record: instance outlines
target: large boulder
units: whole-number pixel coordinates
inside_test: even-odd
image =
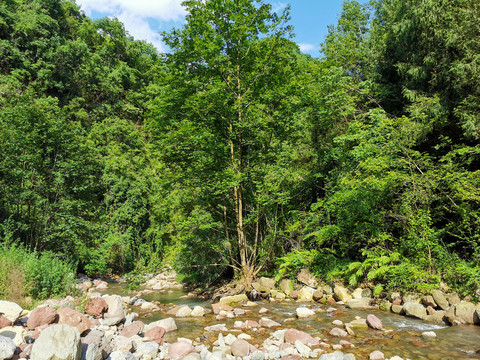
[[[297,280],[301,283],[310,287],[316,287],[317,285],[317,281],[315,277],[311,274],[309,270],[305,269],[301,269],[299,273],[297,275]]]
[[[100,297],[93,299],[89,302],[85,311],[86,314],[96,317],[101,317],[103,313],[107,311],[108,309],[108,305],[104,299]]]
[[[406,302],[403,306],[402,311],[408,316],[418,318],[423,320],[426,319],[427,315],[426,309],[422,304],[415,302]]]
[[[125,326],[119,336],[123,336],[129,338],[138,335],[142,332],[144,327],[144,323],[141,321],[134,321],[133,323],[127,326]]]
[[[12,322],[13,324],[18,319],[23,311],[23,309],[17,304],[13,302],[4,301],[0,301],[0,315],[2,315]]]
[[[480,323],[480,322],[477,316],[476,311],[478,307],[473,304],[474,303],[466,302],[463,301],[458,304],[455,305],[455,316],[463,322],[467,324],[476,324]]]
[[[33,346],[30,358],[32,360],[80,360],[81,352],[80,334],[77,328],[67,325],[55,324],[43,330]]]
[[[282,279],[279,284],[279,287],[281,291],[288,295],[289,294],[294,290],[294,285],[292,280],[286,279]]]
[[[27,321],[27,328],[32,330],[39,326],[51,324],[57,319],[57,313],[52,307],[46,306],[44,307],[39,307],[34,309],[30,314]]]
[[[151,341],[155,342],[160,345],[164,345],[164,336],[166,332],[164,328],[157,326],[154,327],[146,331],[143,338],[147,338]]]
[[[144,330],[147,331],[157,326],[165,329],[165,332],[168,332],[177,330],[177,327],[174,319],[172,318],[168,318],[160,320],[146,325]]]
[[[346,307],[349,308],[353,309],[364,308],[369,307],[372,299],[370,298],[353,298],[355,299],[350,299],[346,301]]]
[[[10,326],[4,328],[0,330],[0,336],[8,337],[8,338],[12,339],[16,346],[18,346],[24,343],[25,342],[26,334],[26,329],[20,326]]]
[[[262,292],[269,293],[275,286],[275,279],[265,277],[261,277],[258,282],[259,282],[260,286],[260,291]]]
[[[9,319],[2,315],[0,315],[0,329],[2,329],[6,327],[14,325],[13,324],[13,322],[9,320]]]
[[[85,316],[79,312],[73,309],[69,308],[61,308],[57,310],[58,318],[58,324],[63,324],[71,326],[77,328],[81,335],[82,334],[92,327],[90,320]]]
[[[102,324],[109,326],[115,325],[121,322],[125,317],[126,312],[126,308],[123,300],[121,296],[117,295],[111,295],[109,296],[105,296],[104,299],[108,306],[108,311],[104,314],[104,318]]]
[[[312,301],[313,299],[313,294],[315,291],[316,290],[312,288],[307,286],[305,286],[297,292],[298,296],[297,301]]]
[[[344,287],[339,285],[335,285],[334,292],[334,296],[337,301],[343,301],[345,304],[348,300],[352,299],[352,296],[348,290]]]
[[[443,293],[439,290],[432,290],[431,293],[433,299],[436,304],[439,308],[443,310],[447,310],[449,306],[449,303]]]
[[[12,358],[15,352],[17,346],[15,344],[12,339],[8,338],[9,337],[0,336],[0,359],[6,359],[4,360],[10,359]]]

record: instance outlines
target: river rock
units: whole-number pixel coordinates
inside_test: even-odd
[[[310,287],[316,287],[317,285],[317,281],[315,277],[311,274],[309,270],[304,268],[305,269],[301,269],[299,273],[297,275],[297,280],[301,283]]]
[[[233,303],[237,303],[246,302],[248,301],[248,298],[246,294],[239,294],[237,295],[222,297],[219,302],[221,304],[225,304],[229,305]]]
[[[435,290],[437,289],[431,291],[431,294],[434,301],[439,308],[443,310],[447,310],[449,307],[449,303],[443,293],[439,290]]]
[[[422,337],[429,338],[436,338],[436,333],[433,331],[422,332]]]
[[[243,357],[248,355],[250,350],[250,345],[247,341],[239,339],[236,339],[231,345],[231,351],[233,356],[239,357]]]
[[[265,317],[261,318],[261,319],[259,323],[261,327],[262,326],[268,328],[280,327],[281,325],[281,324],[275,321]]]
[[[178,310],[176,314],[176,317],[187,317],[191,315],[192,311],[192,309],[187,305],[183,305],[185,306],[181,306]]]
[[[191,343],[185,340],[181,340],[172,344],[171,344],[168,350],[169,355],[170,359],[171,359],[175,360],[180,359],[191,353],[195,351],[195,350]]]
[[[340,328],[334,327],[330,332],[329,334],[336,337],[344,337],[348,336],[348,333]]]
[[[86,314],[93,316],[98,318],[102,316],[102,314],[108,310],[108,306],[106,302],[103,298],[99,297],[95,298],[94,298],[89,302],[85,311]]]
[[[295,347],[301,357],[305,359],[310,357],[311,353],[311,348],[305,345],[301,342],[300,341],[296,341],[295,343]]]
[[[211,305],[213,313],[216,315],[220,313],[220,311],[226,311],[228,312],[233,311],[233,307],[230,306],[230,305],[218,303],[216,303]]]
[[[303,286],[298,292],[298,296],[297,301],[312,301],[313,299],[313,294],[315,291],[316,290],[312,288],[307,286]]]
[[[455,305],[461,302],[459,295],[455,293],[451,293],[453,294],[449,294],[445,295],[445,296],[447,300],[450,305],[450,306]]]
[[[0,300],[0,314],[3,314],[3,316],[13,323],[18,319],[23,311],[23,309],[17,304],[13,302],[3,301]]]
[[[53,308],[49,306],[42,307],[38,307],[33,310],[29,315],[27,322],[27,328],[32,330],[39,326],[43,325],[47,325],[52,323],[56,320],[57,316],[57,312]]]
[[[157,354],[159,349],[159,344],[155,342],[149,341],[151,342],[144,342],[140,343],[136,350],[136,354],[140,355],[141,359],[144,360],[150,360],[156,357]]]
[[[203,307],[199,306],[195,306],[190,315],[193,317],[201,317],[205,316],[205,309]]]
[[[436,308],[437,306],[433,298],[433,296],[429,295],[425,296],[424,295],[421,299],[421,303],[427,307],[429,307]]]
[[[316,301],[320,301],[324,296],[324,294],[322,290],[318,289],[317,290],[316,289],[312,295],[313,300]]]
[[[348,299],[346,302],[346,307],[348,308],[355,309],[369,307],[371,302],[371,299],[369,298],[359,298],[355,299]]]
[[[25,335],[26,331],[24,327],[18,326],[10,326],[4,328],[0,330],[0,336],[2,336],[10,338],[14,342],[16,346],[18,346],[25,342]]]
[[[33,346],[30,358],[32,360],[80,360],[81,354],[80,334],[77,328],[63,324],[55,324],[43,330]]]
[[[403,306],[401,305],[392,305],[391,307],[391,311],[394,313],[399,314],[403,311]]]
[[[284,300],[286,297],[285,293],[272,289],[270,292],[271,298],[279,300]]]
[[[454,305],[455,309],[455,316],[463,322],[467,324],[475,324],[480,322],[475,312],[476,312],[477,308],[473,303],[463,301],[458,304]]]
[[[376,330],[381,330],[383,327],[382,321],[379,318],[372,314],[369,314],[366,319],[366,322],[369,327]]]
[[[155,327],[160,327],[164,328],[166,332],[174,331],[177,330],[177,327],[174,319],[172,317],[160,320],[153,322],[145,326],[145,331],[147,331]]]
[[[149,339],[151,341],[155,342],[160,345],[163,345],[164,341],[164,336],[166,332],[164,328],[162,327],[156,326],[152,328],[145,332],[144,337]]]
[[[361,299],[362,297],[362,293],[363,289],[361,288],[356,288],[352,293],[352,294],[353,299]]]
[[[427,317],[426,309],[424,306],[418,303],[414,302],[406,302],[403,306],[403,310],[407,316],[418,318],[423,320]]]
[[[268,293],[275,287],[275,279],[265,277],[261,277],[258,282],[259,282],[260,286],[260,290],[258,291]]]
[[[428,316],[435,314],[435,309],[431,306],[427,306],[426,311],[427,311],[427,315],[430,315]]]
[[[127,326],[125,326],[120,334],[122,336],[129,338],[133,336],[138,335],[142,332],[144,327],[144,323],[141,321],[134,321],[133,323]]]
[[[287,329],[284,333],[283,337],[285,342],[292,344],[295,344],[296,341],[299,341],[306,345],[313,346],[315,346],[319,344],[319,339],[313,337],[309,334],[303,331],[298,330],[294,329]]]
[[[446,311],[442,310],[437,310],[431,315],[427,315],[426,319],[424,320],[431,322],[437,323],[440,324],[444,324],[448,323],[448,319],[445,318]]]
[[[389,300],[385,299],[381,299],[379,302],[379,309],[384,311],[388,311],[391,310],[392,304]]]
[[[92,327],[90,320],[85,316],[79,312],[73,309],[69,308],[61,308],[57,310],[58,318],[58,324],[63,324],[71,326],[77,328],[80,333],[81,334]]]
[[[345,355],[343,352],[339,351],[335,351],[335,352],[327,354],[323,354],[319,359],[320,360],[345,360]]]
[[[376,350],[369,354],[369,359],[372,360],[384,360],[385,358],[384,354],[380,351]]]
[[[159,307],[155,304],[151,302],[145,301],[140,304],[140,306],[141,310],[148,311],[158,311],[159,309]]]
[[[122,336],[117,336],[113,339],[112,344],[112,346],[114,351],[120,351],[123,353],[127,353],[132,351],[134,347],[132,339]]]
[[[293,281],[288,279],[282,279],[279,284],[279,287],[281,291],[288,295],[294,290],[294,288]]]
[[[348,324],[352,326],[350,327],[359,328],[368,328],[368,326],[366,320],[366,319],[358,317],[357,318],[353,320]]]
[[[17,347],[13,341],[13,340],[7,337],[1,336],[0,337],[0,359],[11,359],[13,356]]]
[[[111,326],[116,325],[122,321],[125,317],[125,306],[121,297],[117,295],[112,295],[104,297],[104,299],[108,306],[108,312],[104,313],[104,317],[101,321],[101,325]]]
[[[2,329],[8,326],[12,326],[13,324],[13,322],[9,320],[9,319],[2,315],[0,315],[0,329]]]
[[[339,301],[348,302],[346,301],[352,299],[352,297],[348,290],[342,286],[338,285],[335,285],[334,292],[335,297],[337,301]]]
[[[303,318],[310,317],[315,315],[315,312],[310,309],[303,307],[301,307],[296,309],[297,317],[299,318]]]

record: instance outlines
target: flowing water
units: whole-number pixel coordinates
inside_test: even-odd
[[[354,320],[357,315],[364,318],[371,313],[381,319],[385,329],[392,330],[387,332],[373,330],[368,328],[354,328],[355,336],[349,336],[345,339],[353,344],[355,348],[343,349],[344,353],[354,353],[358,359],[368,359],[368,354],[376,349],[383,352],[387,358],[397,355],[405,359],[427,359],[431,360],[450,359],[480,359],[480,326],[447,326],[429,323],[384,311],[374,310],[347,309],[343,306],[338,305],[334,306],[337,310],[334,314],[324,312],[329,306],[311,303],[298,303],[289,301],[275,302],[259,301],[256,307],[243,307],[248,313],[233,319],[217,320],[211,312],[207,312],[206,316],[199,318],[190,317],[184,318],[175,318],[179,330],[167,334],[167,341],[173,342],[179,337],[185,337],[193,340],[202,336],[205,341],[211,343],[217,338],[218,334],[205,332],[204,327],[219,324],[225,324],[231,333],[236,333],[233,327],[234,321],[258,320],[263,316],[267,317],[282,324],[284,328],[294,328],[308,332],[311,336],[317,336],[333,345],[338,344],[341,339],[330,336],[329,331],[333,328],[332,321],[340,320],[346,323]],[[201,306],[210,311],[209,303],[198,298],[185,298],[186,293],[182,289],[164,292],[157,292],[143,296],[146,301],[159,301],[162,305],[162,311],[151,313],[141,313],[138,307],[132,306],[130,310],[139,313],[139,319],[147,323],[169,317],[165,312],[177,305]],[[248,342],[258,346],[271,335],[271,330],[262,334],[250,330],[245,331],[253,338]],[[295,319],[296,307],[305,306],[318,312],[311,318]],[[110,286],[108,293],[126,295],[128,293],[118,285]],[[423,331],[434,331],[437,335],[436,339],[427,339],[420,336]],[[262,307],[269,309],[265,315],[259,315],[258,311]]]

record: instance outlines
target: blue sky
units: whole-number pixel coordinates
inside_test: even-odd
[[[173,26],[180,27],[184,22],[185,13],[181,5],[182,0],[76,0],[77,4],[81,6],[87,15],[93,18],[108,16],[116,17],[125,24],[126,28],[133,37],[153,43],[160,51],[165,50],[158,32],[170,30]],[[342,0],[293,0],[289,1],[279,0],[266,0],[276,9],[281,9],[288,3],[291,7],[291,23],[294,27],[295,39],[302,51],[316,57],[319,56],[320,45],[328,31],[327,26],[335,24],[341,10]]]

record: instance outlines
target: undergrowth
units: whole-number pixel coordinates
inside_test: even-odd
[[[74,282],[75,266],[71,263],[50,252],[44,252],[41,255],[35,252],[29,252],[23,247],[14,243],[6,243],[0,244],[0,299],[5,299],[21,303],[28,295],[34,299],[43,299],[55,296],[64,296],[72,291]]]

